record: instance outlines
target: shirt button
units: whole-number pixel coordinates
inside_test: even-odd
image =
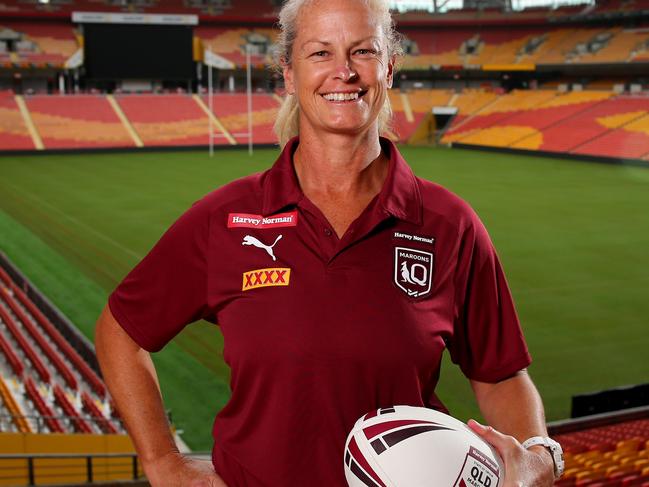
[[[327,236],[331,236],[332,235],[332,231],[328,228],[325,228],[324,230],[324,234]]]

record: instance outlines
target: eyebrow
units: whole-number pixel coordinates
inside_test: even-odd
[[[327,46],[331,45],[331,42],[319,40],[317,39],[309,39],[303,43],[302,47],[310,43],[318,43]],[[367,37],[353,42],[352,45],[356,45],[366,41],[369,40],[376,40],[380,39],[376,36],[369,36]]]

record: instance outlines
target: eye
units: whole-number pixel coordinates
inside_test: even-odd
[[[328,53],[327,51],[321,50],[323,51],[318,51],[311,54],[311,56],[322,57],[326,56]]]
[[[376,51],[372,49],[364,48],[362,48],[355,51],[354,54],[362,55],[366,56],[371,55],[375,55],[376,53]]]

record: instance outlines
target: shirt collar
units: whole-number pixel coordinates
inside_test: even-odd
[[[389,157],[388,173],[378,198],[378,203],[386,213],[399,219],[416,224],[421,224],[422,214],[422,202],[419,187],[415,176],[393,142],[386,138],[380,136],[380,142],[383,149]],[[292,158],[299,142],[298,136],[288,141],[280,155],[268,172],[264,182],[263,216],[271,215],[288,206],[297,204],[304,196],[300,188],[293,166]]]

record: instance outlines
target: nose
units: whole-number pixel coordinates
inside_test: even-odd
[[[340,79],[346,82],[349,82],[354,80],[358,77],[358,73],[349,65],[351,64],[347,61],[342,65],[338,66],[336,69],[335,77]]]

